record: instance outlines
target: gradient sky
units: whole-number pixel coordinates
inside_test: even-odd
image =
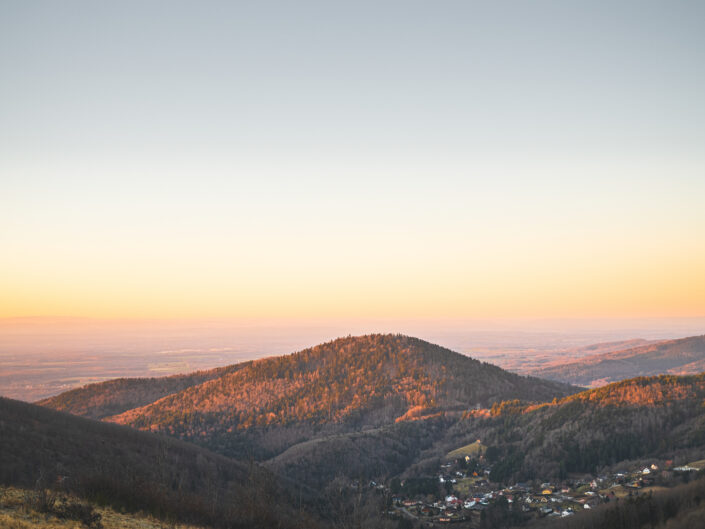
[[[676,1],[432,2],[427,1],[283,2],[35,2],[3,0],[0,4],[0,316],[191,317],[661,317],[705,315],[705,3]]]

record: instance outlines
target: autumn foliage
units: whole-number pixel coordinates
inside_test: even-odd
[[[390,423],[401,417],[411,419],[444,411],[461,410],[490,404],[508,397],[537,401],[570,393],[572,388],[561,384],[522,377],[421,340],[400,335],[370,335],[338,339],[291,355],[249,362],[222,376],[165,397],[151,404],[116,415],[108,420],[147,430],[158,431],[188,439],[198,439],[250,429],[277,426],[337,424],[357,425]]]

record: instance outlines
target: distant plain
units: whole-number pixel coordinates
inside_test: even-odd
[[[266,321],[91,320],[87,319],[12,318],[0,321],[0,395],[32,402],[87,384],[122,377],[157,377],[208,369],[263,357],[291,353],[311,345],[345,335],[372,331],[409,333],[473,357],[522,374],[557,362],[577,359],[587,355],[612,351],[656,340],[675,338],[701,333],[705,322],[695,319],[668,321],[626,321],[619,325],[602,325],[598,322],[509,322],[367,321],[347,322],[325,321],[288,322]]]

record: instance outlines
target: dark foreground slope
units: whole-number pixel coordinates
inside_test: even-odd
[[[344,433],[390,425],[396,422],[488,405],[498,401],[514,398],[538,402],[570,394],[576,389],[564,384],[516,375],[422,340],[398,335],[371,335],[338,339],[291,355],[254,361],[233,372],[108,419],[140,429],[157,431],[196,442],[227,455],[242,455],[243,450],[250,450],[259,458],[273,457],[294,444],[325,434]],[[253,435],[256,441],[243,444],[243,439]]]
[[[652,376],[662,374],[695,374],[705,371],[705,335],[673,340],[669,340],[607,353],[588,356],[576,361],[544,368],[531,372],[535,376],[582,386],[597,386],[639,376]]]
[[[115,425],[77,417],[14,400],[0,398],[0,483],[32,487],[39,480],[45,487],[55,486],[59,480],[73,492],[91,500],[134,511],[142,510],[164,518],[229,528],[246,527],[316,527],[313,522],[294,515],[286,500],[287,496],[270,473],[254,465],[240,463],[187,443]],[[269,501],[277,497],[276,506]]]
[[[665,376],[636,378],[580,393],[543,405],[527,405],[514,401],[494,406],[487,416],[477,413],[458,423],[449,431],[447,439],[459,446],[467,439],[479,438],[489,446],[487,457],[494,462],[492,478],[497,481],[557,478],[564,478],[569,473],[595,473],[602,468],[617,465],[624,461],[649,457],[668,458],[680,457],[700,459],[705,449],[705,374],[691,376]]]

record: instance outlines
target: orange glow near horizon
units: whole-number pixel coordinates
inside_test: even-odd
[[[695,255],[672,252],[661,255],[612,256],[551,254],[535,255],[508,261],[486,258],[486,262],[476,262],[470,255],[459,261],[457,253],[452,262],[433,263],[429,257],[403,267],[398,259],[368,260],[332,269],[332,262],[316,263],[314,258],[295,266],[263,264],[259,272],[235,262],[198,265],[192,262],[160,268],[161,263],[147,260],[134,268],[93,262],[87,267],[64,268],[39,261],[33,269],[19,270],[0,279],[3,295],[0,305],[0,317],[33,316],[65,316],[115,318],[297,318],[304,317],[397,318],[630,317],[684,317],[705,315],[705,250]]]

